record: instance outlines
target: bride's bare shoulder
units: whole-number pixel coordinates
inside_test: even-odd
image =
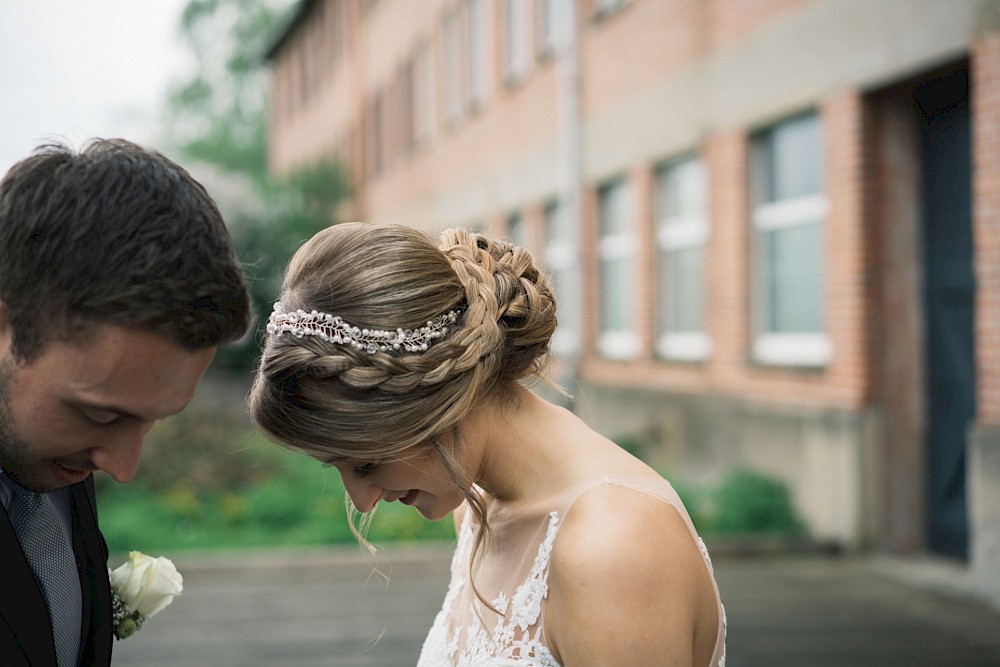
[[[553,548],[549,576],[550,597],[545,617],[551,641],[565,662],[584,664],[668,664],[666,658],[678,650],[690,656],[695,618],[706,602],[711,586],[699,547],[676,509],[661,499],[633,489],[617,486],[599,486],[583,494],[568,511]],[[636,642],[636,638],[656,636],[656,640]]]
[[[609,484],[597,486],[583,493],[572,505],[563,520],[558,540],[560,554],[572,559],[575,554],[600,554],[606,552],[613,553],[618,564],[622,562],[622,546],[628,546],[637,556],[650,551],[651,545],[668,546],[676,542],[686,544],[692,542],[692,536],[677,509],[663,499],[630,487]]]

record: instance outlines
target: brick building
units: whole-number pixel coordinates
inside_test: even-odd
[[[814,536],[853,548],[940,554],[963,561],[978,594],[1000,601],[1000,386],[1000,0],[304,0],[268,55],[273,69],[269,134],[271,167],[279,173],[331,156],[347,165],[354,189],[343,218],[401,222],[432,231],[462,224],[509,236],[544,260],[561,298],[555,369],[576,394],[575,409],[610,438],[635,444],[656,466],[691,482],[711,480],[737,464],[761,470],[786,480]]]

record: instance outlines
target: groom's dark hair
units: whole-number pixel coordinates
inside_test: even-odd
[[[13,357],[30,362],[51,341],[81,339],[93,324],[135,326],[158,333],[189,350],[203,349],[241,337],[248,327],[249,300],[242,270],[220,212],[207,192],[188,172],[159,153],[120,139],[90,141],[79,153],[61,144],[45,145],[12,167],[0,183],[0,327],[10,327]]]

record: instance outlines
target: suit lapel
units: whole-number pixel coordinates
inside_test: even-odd
[[[44,599],[18,541],[6,512],[0,504],[0,647],[4,651],[0,657],[4,665],[55,665],[56,658],[50,622]],[[112,614],[110,584],[107,572],[107,547],[98,527],[92,477],[70,488],[74,548],[81,580],[83,611],[79,665],[105,667],[110,664],[112,644]]]
[[[112,643],[112,627],[113,623],[110,584],[107,565],[108,553],[106,544],[98,526],[93,476],[82,482],[71,487],[72,509],[74,532],[74,546],[80,571],[84,608],[82,622],[80,665],[110,665]]]
[[[56,657],[51,627],[44,599],[28,563],[24,556],[6,511],[0,505],[0,580],[2,584],[0,595],[0,621],[7,626],[1,630],[11,642],[10,646],[17,646],[22,650],[25,664],[55,664]],[[16,656],[10,656],[11,662],[18,665]]]

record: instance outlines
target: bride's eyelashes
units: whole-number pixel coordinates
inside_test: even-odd
[[[366,463],[361,465],[355,466],[352,469],[352,476],[357,479],[361,479],[370,475],[376,470],[376,463]]]

